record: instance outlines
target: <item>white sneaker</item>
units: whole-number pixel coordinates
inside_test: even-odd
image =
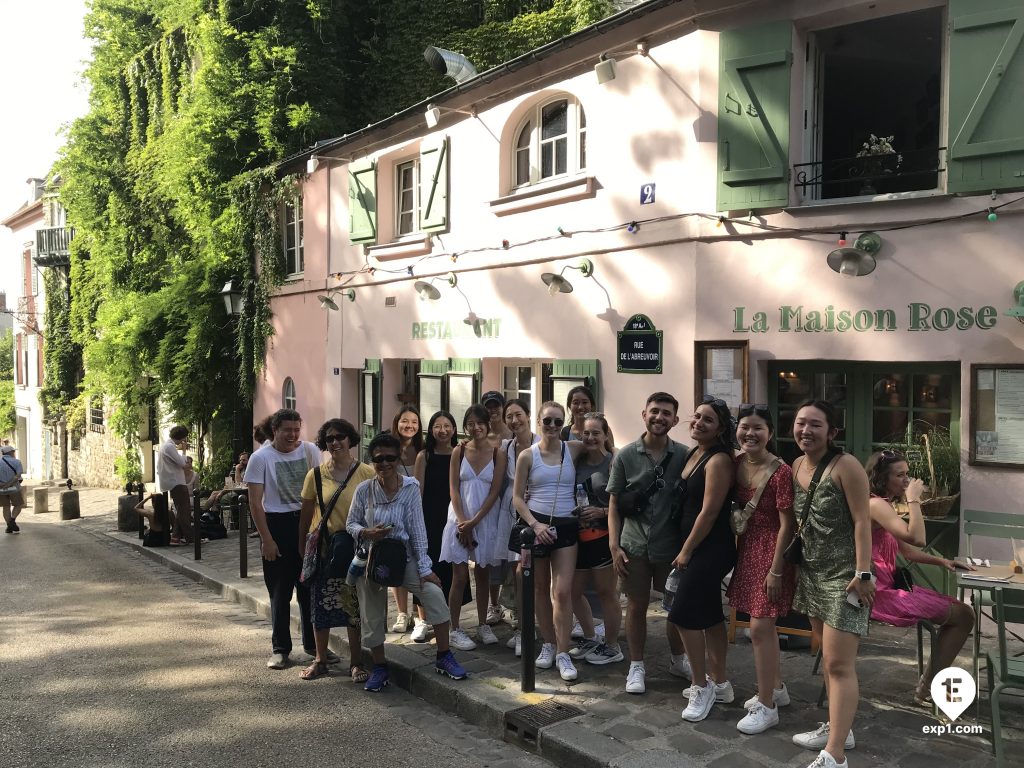
[[[582,638],[577,640],[575,646],[568,652],[570,657],[575,660],[584,658],[590,653],[598,648],[602,645],[602,638],[596,637],[593,639]]]
[[[761,733],[769,728],[777,725],[779,721],[778,706],[770,709],[758,701],[737,724],[737,729],[742,733],[750,735]]]
[[[693,672],[688,658],[685,653],[679,657],[670,657],[669,673],[674,676],[684,678],[692,681]]]
[[[815,730],[797,734],[792,737],[793,743],[804,748],[815,750],[823,750],[827,743],[830,732],[830,726],[828,722],[819,723],[819,727]],[[849,750],[855,748],[855,741],[853,733],[851,729],[844,743],[844,749]]]
[[[556,655],[556,661],[561,678],[565,681],[573,681],[577,679],[578,675],[577,671],[568,653],[563,652]]]
[[[450,646],[463,651],[468,651],[476,648],[476,643],[469,637],[465,631],[460,628],[451,628],[449,636],[449,642]]]
[[[632,662],[626,678],[626,692],[630,694],[644,694],[646,690],[645,681],[645,668],[641,663]]]
[[[706,718],[710,712],[715,702],[716,696],[714,684],[709,681],[705,686],[691,686],[689,696],[689,702],[687,706],[682,712],[682,719],[692,722],[699,722]]]
[[[578,620],[575,620],[571,629],[571,639],[579,639],[584,637],[584,633],[580,623]]]
[[[488,608],[485,620],[485,624],[490,625],[495,625],[500,623],[503,618],[503,612],[501,607],[493,605]]]
[[[585,661],[591,664],[602,665],[619,662],[624,660],[624,656],[619,646],[610,646],[602,643],[599,647],[584,657]]]
[[[484,645],[493,645],[498,643],[498,639],[495,635],[491,627],[486,624],[478,625],[477,632],[477,636]]]
[[[271,656],[267,662],[267,668],[278,670],[285,669],[288,665],[288,657],[283,654],[275,652]]]
[[[713,683],[709,675],[705,677],[708,684],[714,684],[715,690],[715,701],[721,703],[733,703],[735,696],[734,690],[729,680],[722,683]],[[683,696],[689,699],[693,686],[683,691]]]
[[[517,640],[521,637],[521,633],[518,630],[513,632],[509,639],[506,642],[506,647],[510,649],[515,648]]]
[[[549,669],[553,666],[555,657],[555,646],[550,643],[543,643],[540,652],[535,661],[535,667],[543,669]]]
[[[392,632],[397,633],[403,633],[407,631],[411,625],[409,617],[406,613],[398,613],[396,619],[392,628]]]
[[[780,689],[773,689],[773,702],[776,707],[784,707],[790,705],[791,701],[786,685],[784,683]],[[756,694],[744,703],[744,708],[748,710],[759,702],[758,695]]]
[[[818,756],[807,768],[847,768],[849,762],[845,760],[841,763],[837,763],[830,753],[824,750],[821,750]]]
[[[426,641],[431,628],[431,626],[421,619],[417,618],[414,621],[414,626],[410,636],[411,641],[422,643]]]

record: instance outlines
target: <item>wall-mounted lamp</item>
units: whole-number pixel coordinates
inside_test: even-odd
[[[316,155],[312,155],[307,159],[306,171],[307,175],[312,175],[316,171],[319,166],[320,162],[320,158]]]
[[[428,46],[425,50],[423,56],[430,67],[439,74],[449,76],[457,83],[463,83],[477,75],[477,71],[474,65],[464,56],[452,51],[432,46]]]
[[[880,250],[882,240],[875,232],[865,232],[859,236],[852,247],[844,246],[831,251],[827,257],[828,266],[834,271],[844,276],[853,277],[863,276],[871,273],[876,268],[876,260],[874,255]]]
[[[1024,281],[1020,281],[1015,287],[1013,292],[1016,305],[1007,310],[1005,314],[1016,318],[1020,322],[1024,325]]]
[[[425,114],[425,120],[428,128],[435,128],[438,124],[443,113],[456,113],[470,116],[476,118],[477,116],[477,111],[475,107],[467,110],[445,107],[438,107],[432,104],[428,104]]]
[[[623,54],[648,56],[648,47],[646,41],[641,41],[636,44],[635,49],[629,49],[622,51],[607,52],[602,54],[594,68],[595,75],[599,84],[603,84],[616,79],[617,74],[616,67],[616,59],[611,55],[625,55]]]
[[[413,286],[421,301],[437,301],[441,296],[441,292],[432,284],[440,278],[435,277],[427,281],[416,281]],[[449,272],[443,279],[453,288],[457,287],[458,281],[457,276],[453,273]]]
[[[575,269],[580,271],[584,277],[591,277],[594,272],[594,266],[592,261],[588,259],[582,259],[577,266],[567,265],[562,268],[559,273],[543,273],[540,278],[548,288],[549,294],[553,296],[559,293],[569,293],[573,291],[573,286],[567,279],[562,276],[566,269]]]
[[[225,284],[220,294],[224,301],[226,313],[229,317],[237,317],[244,311],[245,301],[240,279],[232,276]]]
[[[318,295],[317,298],[320,304],[322,310],[338,311],[339,307],[332,297],[335,295],[340,295],[345,297],[351,302],[355,302],[356,296],[354,289],[350,288],[342,290],[331,289],[326,295]]]

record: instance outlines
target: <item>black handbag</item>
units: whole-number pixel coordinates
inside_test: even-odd
[[[328,520],[338,499],[350,480],[360,463],[354,462],[348,474],[332,495],[329,501],[325,504],[323,498],[322,474],[319,465],[313,468],[317,499],[321,513],[321,520],[316,529],[307,533],[300,580],[303,584],[311,581],[321,569],[326,567],[326,578],[344,578],[354,554],[354,540],[344,529],[333,534],[328,543],[325,554],[323,545],[328,529]]]
[[[509,535],[508,546],[509,551],[516,552],[520,552],[523,548],[521,536],[523,531],[528,527],[522,520],[518,513],[515,509],[513,500],[512,510],[515,515],[516,521],[513,525]],[[556,495],[552,505],[552,517],[555,510],[555,506],[557,502],[557,489],[560,482],[565,453],[565,443],[564,440],[561,444],[560,462],[558,479],[556,481]]]
[[[366,569],[366,577],[375,583],[383,587],[398,587],[404,584],[406,567],[408,562],[408,553],[405,543],[396,539],[384,538],[371,543]],[[374,514],[374,501],[375,489],[372,484],[369,489],[367,520],[369,527],[375,527]]]
[[[793,538],[782,554],[783,560],[788,563],[795,566],[802,565],[804,561],[803,552],[803,541],[801,535],[803,527],[809,514],[812,501],[825,469],[832,461],[838,452],[829,450],[820,461],[808,487],[807,495],[804,506],[802,519],[798,521],[797,530]]]
[[[900,566],[896,566],[893,575],[893,586],[896,590],[908,592],[912,592],[914,588],[914,582],[912,573],[908,567]]]
[[[666,455],[654,471],[655,476],[644,490],[634,489],[626,489],[621,493],[617,495],[617,510],[620,516],[624,518],[641,516],[646,510],[655,494],[665,486],[664,473],[670,458],[670,456],[666,448]],[[678,495],[678,487],[672,491]]]

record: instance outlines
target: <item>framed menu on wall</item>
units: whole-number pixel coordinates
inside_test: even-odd
[[[748,402],[748,364],[749,342],[745,341],[695,341],[695,390],[699,402],[703,397],[708,396],[725,401],[735,416],[741,403]]]
[[[969,463],[973,465],[1012,468],[1024,468],[1024,364],[971,364],[971,402],[969,432]]]

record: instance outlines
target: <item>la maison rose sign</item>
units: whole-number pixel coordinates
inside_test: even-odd
[[[935,307],[923,302],[908,303],[906,311],[889,308],[875,309],[837,309],[832,304],[820,309],[801,305],[783,305],[772,311],[750,311],[744,306],[734,306],[733,333],[766,333],[773,330],[783,333],[790,332],[833,333],[877,331],[888,332],[903,330],[920,332],[980,329],[987,330],[995,326],[998,313],[994,306],[983,306],[977,309],[969,306],[954,307]],[[901,317],[904,321],[901,327],[898,321]]]

